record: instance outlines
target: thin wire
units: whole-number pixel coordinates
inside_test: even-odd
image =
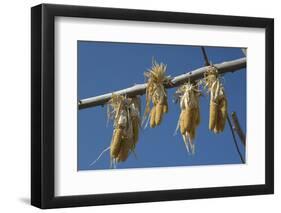
[[[238,146],[236,138],[233,130],[231,122],[227,113],[227,120],[232,133],[234,143],[237,151],[239,155],[240,159],[242,163],[245,163],[245,160],[243,158]]]

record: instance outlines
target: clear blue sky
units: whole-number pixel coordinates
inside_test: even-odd
[[[152,56],[158,61],[167,64],[167,74],[173,76],[181,74],[204,65],[202,54],[199,47],[194,46],[118,43],[83,41],[78,41],[78,99],[88,98],[128,87],[138,83],[144,83],[144,71],[151,67]],[[140,138],[136,148],[136,158],[132,153],[126,162],[118,164],[118,168],[135,168],[204,165],[231,164],[241,163],[240,159],[235,147],[228,124],[223,133],[215,134],[208,130],[209,108],[209,97],[205,95],[200,99],[201,115],[201,123],[197,130],[195,155],[189,155],[186,151],[180,132],[176,136],[174,133],[180,112],[179,105],[172,102],[172,98],[176,89],[168,89],[169,113],[165,115],[164,119],[159,127],[142,129],[140,133]],[[94,166],[89,166],[106,147],[110,145],[113,130],[112,123],[106,126],[107,119],[106,108],[99,106],[78,111],[78,170],[109,169],[110,161],[109,152],[106,152]],[[228,100],[229,112],[236,111],[240,121],[242,129],[246,132],[246,69],[224,75],[224,84]],[[205,47],[210,60],[215,63],[236,59],[244,56],[240,48]],[[245,149],[237,137],[239,147],[245,159]],[[142,108],[144,110],[145,96],[142,96]]]

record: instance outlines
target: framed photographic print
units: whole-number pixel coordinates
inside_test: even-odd
[[[32,94],[31,186],[31,204],[40,208],[51,208],[175,200],[266,194],[272,194],[274,189],[274,19],[262,18],[152,11],[43,4],[31,8],[31,69]]]

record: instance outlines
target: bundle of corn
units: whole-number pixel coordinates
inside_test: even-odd
[[[129,98],[119,95],[113,95],[112,99],[109,101],[108,116],[110,118],[114,121],[114,128],[111,145],[110,146],[110,151],[111,161],[114,165],[118,162],[122,162],[126,160],[131,152],[133,152],[138,141],[139,130],[140,126],[140,97]]]
[[[155,61],[153,61],[152,68],[143,74],[148,78],[148,81],[146,91],[146,106],[144,115],[144,119],[149,113],[150,123],[150,127],[153,128],[161,123],[164,114],[168,112],[168,106],[167,93],[165,88],[164,85],[165,84],[169,83],[169,76],[166,76],[166,70],[167,66],[163,64],[159,64]],[[153,105],[153,106],[150,110],[151,101]]]
[[[187,151],[192,153],[193,155],[195,151],[194,141],[196,133],[196,129],[198,126],[200,122],[200,111],[199,98],[201,93],[200,92],[198,86],[198,84],[193,84],[189,82],[179,87],[179,88],[176,92],[176,96],[180,103],[181,112],[180,115],[176,131],[180,128],[180,131],[182,135]]]
[[[208,89],[208,91],[210,94],[210,100],[209,129],[215,133],[219,133],[223,131],[224,129],[227,117],[227,100],[223,86],[218,75],[218,70],[214,66],[210,66],[205,73],[204,79],[205,83],[205,85]]]

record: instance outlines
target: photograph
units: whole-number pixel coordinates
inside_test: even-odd
[[[247,164],[246,146],[247,90],[246,47],[203,46],[147,43],[136,43],[77,40],[77,64],[78,98],[77,115],[78,119],[77,130],[77,171],[119,169],[133,169],[164,167],[228,165]]]
[[[201,199],[227,197],[274,194],[274,19],[258,16],[222,14],[208,10],[203,13],[188,11],[176,11],[137,9],[75,5],[44,4],[31,7],[31,142],[31,181],[30,204],[41,209],[135,203]]]

